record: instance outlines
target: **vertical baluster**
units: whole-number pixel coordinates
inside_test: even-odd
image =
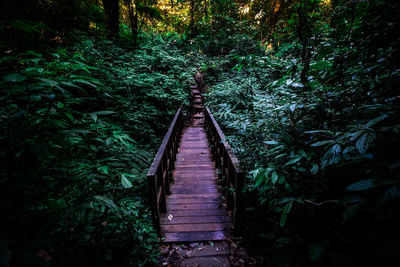
[[[157,203],[157,186],[156,179],[154,175],[149,175],[147,176],[148,188],[148,195],[150,203],[150,209],[151,207],[153,226],[154,224],[155,229],[160,236],[161,234],[161,230],[159,218],[160,218],[160,215]]]
[[[169,180],[169,170],[167,164],[167,153],[164,153],[163,157],[162,158],[162,171],[163,181],[165,185],[165,194],[167,195],[171,194]]]
[[[165,182],[163,178],[163,167],[160,167],[157,172],[158,180],[160,181],[161,189],[160,210],[160,213],[165,213],[166,211],[166,191]],[[162,164],[162,163],[163,162],[159,163]]]
[[[236,190],[235,189],[235,179],[236,179],[233,165],[229,158],[227,161],[228,166],[227,167],[227,182],[229,190]],[[227,200],[227,206],[228,210],[234,210],[234,204],[236,200],[234,198],[234,193],[233,195],[232,191],[229,191],[228,197]]]
[[[244,205],[241,192],[243,188],[244,184],[244,173],[245,172],[241,171],[237,173],[235,173],[235,187],[236,197],[234,205],[233,216],[235,235],[241,235],[239,234],[243,231],[244,225],[244,219],[243,221],[244,213]]]

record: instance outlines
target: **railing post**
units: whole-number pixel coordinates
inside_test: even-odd
[[[153,226],[154,224],[155,229],[159,235],[161,234],[161,230],[159,218],[160,217],[159,210],[157,206],[157,187],[156,180],[154,175],[149,175],[147,176],[148,188],[148,194],[150,205],[152,216]]]
[[[244,173],[245,172],[241,171],[237,173],[236,172],[235,187],[236,198],[235,200],[233,213],[234,227],[235,235],[239,235],[242,233],[244,226],[244,205],[242,195],[242,191],[244,184]]]
[[[170,187],[169,182],[170,184],[169,177],[169,170],[167,162],[167,150],[166,152],[162,158],[162,173],[163,181],[165,185],[165,194],[168,195],[172,193],[170,191]],[[165,176],[164,174],[165,171]]]
[[[205,111],[206,124],[213,150],[213,155],[215,162],[215,166],[220,172],[217,177],[220,179],[223,173],[226,177],[222,182],[223,187],[227,187],[227,206],[228,210],[232,210],[232,218],[234,225],[234,234],[238,235],[242,232],[243,228],[244,209],[242,196],[241,192],[244,185],[244,172],[241,170],[239,162],[233,153],[231,148],[225,139],[225,137],[218,124],[212,115],[208,107],[206,106]]]
[[[166,194],[170,194],[170,178],[174,178],[169,173],[175,166],[175,161],[183,123],[182,118],[181,108],[179,108],[168,130],[149,170],[147,175],[149,198],[152,214],[152,218],[154,226],[159,235],[161,235],[160,218],[160,213],[166,213]]]
[[[165,181],[163,178],[163,167],[157,171],[157,178],[161,187],[160,197],[159,210],[160,213],[165,213],[166,211],[166,188]]]

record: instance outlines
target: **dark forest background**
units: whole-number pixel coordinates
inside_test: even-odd
[[[226,135],[247,174],[244,191],[246,224],[240,244],[250,255],[250,261],[260,266],[395,266],[400,260],[399,200],[400,194],[399,111],[400,97],[399,26],[400,2],[393,0],[176,0],[3,0],[0,4],[0,201],[0,266],[140,266],[157,264],[159,240],[153,228],[147,201],[146,172],[177,108],[186,105],[189,85],[198,70],[204,74],[208,86],[206,100]]]

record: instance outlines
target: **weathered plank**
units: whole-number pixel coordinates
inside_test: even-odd
[[[184,224],[166,225],[162,225],[162,230],[164,233],[173,232],[196,232],[217,231],[228,230],[232,229],[232,224],[230,223],[204,223],[202,224]]]
[[[215,203],[204,203],[188,204],[190,203],[182,204],[171,204],[167,203],[167,207],[168,211],[181,210],[192,210],[197,209],[195,210],[210,209],[219,209],[221,204],[217,202],[213,202]]]
[[[212,193],[202,193],[198,194],[190,194],[184,195],[186,194],[176,195],[168,195],[167,198],[169,199],[176,198],[180,199],[189,198],[195,198],[200,197],[198,198],[209,197],[222,197],[222,193],[216,193],[218,194]]]
[[[232,222],[226,210],[223,209],[222,195],[218,190],[215,165],[213,159],[212,152],[204,125],[205,119],[203,97],[199,94],[192,102],[194,110],[189,126],[183,129],[179,148],[177,150],[175,169],[172,173],[173,181],[170,186],[171,194],[166,196],[166,213],[160,216],[161,230],[166,242],[184,242],[214,240],[226,240],[232,229]],[[196,95],[192,92],[192,96]]]
[[[202,216],[182,217],[174,217],[170,216],[169,219],[166,215],[162,215],[160,221],[162,225],[171,224],[184,224],[205,223],[230,223],[232,219],[228,216]]]
[[[172,194],[190,194],[207,193],[217,193],[218,191],[217,189],[207,188],[174,188],[170,191],[172,191]]]
[[[209,203],[214,203],[216,202],[221,203],[222,198],[218,196],[214,197],[203,197],[179,198],[170,198],[168,195],[167,197],[167,201],[168,205],[185,204],[190,204]]]
[[[219,209],[212,209],[208,210],[185,210],[171,211],[167,211],[167,215],[171,214],[174,217],[189,217],[208,216],[222,216],[227,215],[227,212],[225,210]]]
[[[231,235],[229,234],[225,231],[212,231],[208,232],[198,232],[176,233],[166,233],[163,235],[165,239],[164,238],[164,242],[168,243],[173,242],[184,242],[205,241],[209,241],[226,240],[231,238]]]

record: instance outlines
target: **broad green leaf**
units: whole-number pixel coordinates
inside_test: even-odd
[[[106,115],[118,113],[114,111],[99,111],[90,113],[91,114],[102,115]]]
[[[256,179],[255,187],[258,187],[264,180],[264,173],[260,171],[262,170],[258,169],[253,173],[255,174],[253,174]]]
[[[291,165],[295,163],[296,163],[303,158],[301,155],[297,155],[296,157],[288,161],[285,165]]]
[[[365,200],[360,199],[360,201],[354,204],[349,206],[344,212],[342,216],[343,222],[347,221],[348,219],[356,214],[359,209],[365,202]]]
[[[279,176],[276,171],[273,171],[272,173],[271,180],[274,185],[277,181],[279,177]]]
[[[108,174],[109,166],[103,166],[96,168],[100,171],[105,172],[103,173]]]
[[[10,74],[3,77],[3,80],[7,82],[12,82],[16,83],[21,82],[27,79],[27,77],[18,73],[12,73],[14,74]]]
[[[377,185],[374,179],[365,179],[367,180],[362,180],[352,184],[347,187],[346,186],[346,190],[351,191],[361,191],[376,187]]]
[[[366,125],[367,129],[368,128],[387,118],[388,116],[389,115],[385,114],[381,116],[380,116],[369,121]]]
[[[311,64],[310,68],[316,71],[325,70],[331,68],[332,64],[330,61],[322,60],[319,61],[313,64]]]
[[[279,177],[278,183],[281,184],[283,184],[285,182],[286,178],[285,176],[281,174]]]
[[[292,200],[288,202],[285,206],[283,210],[283,211],[280,221],[280,226],[283,227],[286,223],[287,216],[291,210],[293,204],[293,200]]]
[[[332,140],[324,140],[326,141],[322,141],[311,144],[310,146],[314,147],[321,146],[332,143]]]
[[[264,141],[264,143],[271,145],[275,145],[280,144],[276,141],[272,140],[273,141]]]
[[[125,188],[129,188],[133,187],[133,185],[129,178],[123,174],[121,174],[121,182],[123,187]]]
[[[89,114],[92,119],[96,122],[97,120],[97,115],[92,113]]]
[[[111,208],[116,209],[117,207],[113,200],[108,197],[99,195],[95,195],[97,196],[94,196],[94,199],[99,203],[107,206]]]
[[[371,131],[368,131],[361,135],[361,137],[357,140],[356,144],[356,148],[360,153],[361,154],[365,154],[365,153],[368,149],[369,146],[376,137],[376,136],[375,132]]]
[[[318,165],[314,163],[311,169],[310,170],[310,171],[312,175],[316,175],[318,173],[319,167]]]

